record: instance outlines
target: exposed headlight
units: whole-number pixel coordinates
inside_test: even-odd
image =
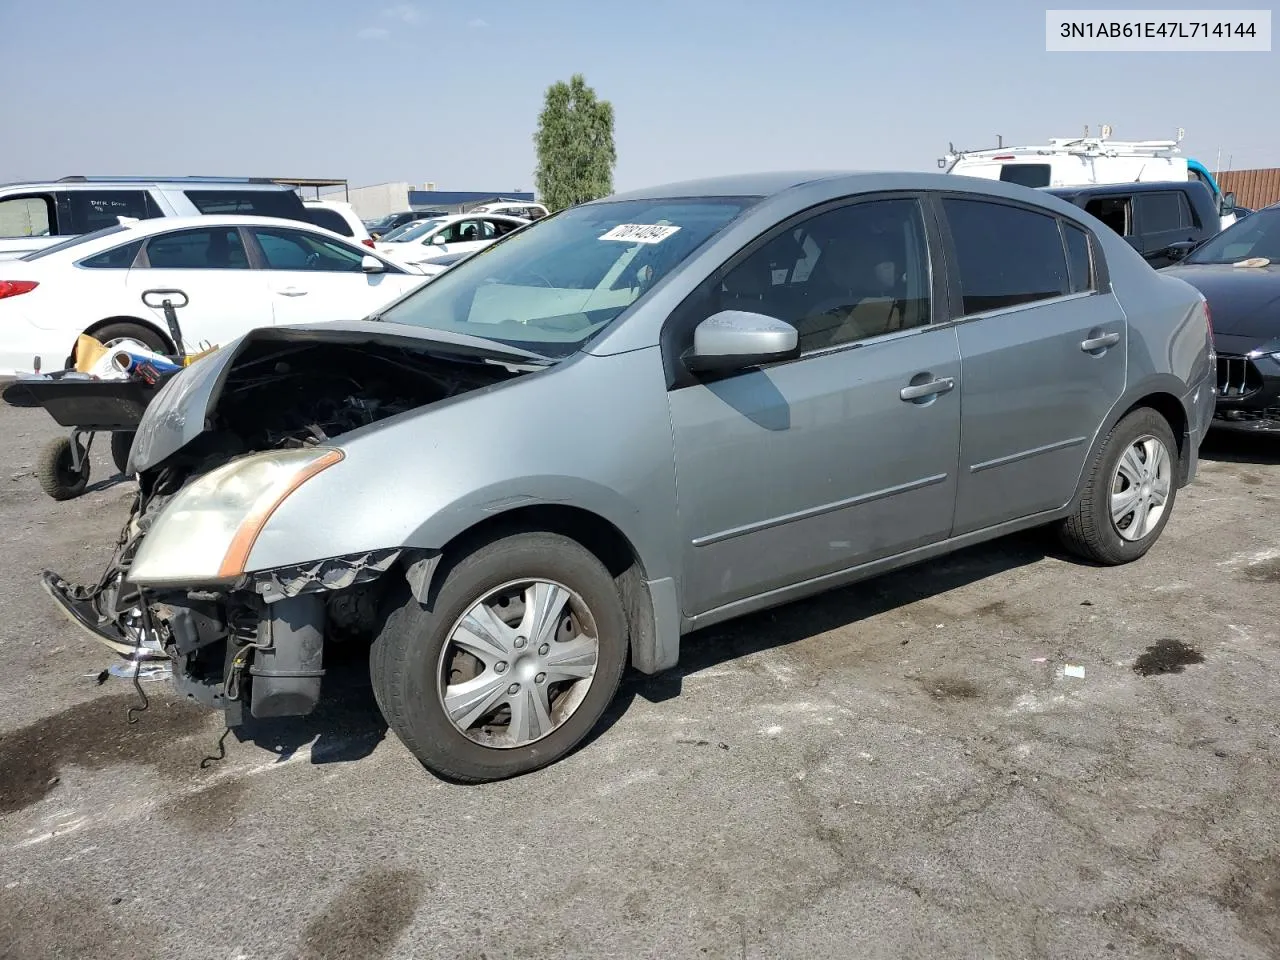
[[[255,541],[275,509],[304,482],[344,458],[342,451],[332,448],[316,447],[254,454],[223,465],[185,486],[163,509],[142,542],[127,577],[134,583],[162,585],[203,584],[234,579],[242,574]]]

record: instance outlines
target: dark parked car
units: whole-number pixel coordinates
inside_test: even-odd
[[[1159,268],[1177,262],[1199,243],[1219,233],[1221,229],[1221,219],[1213,196],[1203,184],[1197,181],[1171,181],[1094,185],[1051,189],[1047,190],[1092,214],[1125,239],[1154,267]]]
[[[1217,401],[1213,426],[1238,430],[1280,432],[1280,202],[1257,211],[1201,245],[1177,265],[1159,272],[1187,281],[1201,291],[1210,305],[1217,356]]]
[[[448,216],[447,211],[437,210],[414,211],[410,210],[392,213],[373,223],[368,225],[369,232],[375,239],[404,224],[417,220],[440,216]]]

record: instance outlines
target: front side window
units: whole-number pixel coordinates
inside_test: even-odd
[[[1003,309],[1065,295],[1070,291],[1066,255],[1057,219],[1049,215],[1009,205],[980,200],[945,198],[942,202],[954,243],[964,315]]]
[[[146,190],[104,190],[70,190],[66,192],[71,221],[71,229],[78,233],[86,233],[117,224],[120,217],[141,220],[163,216],[162,212]]]
[[[1180,204],[1181,194],[1173,192],[1159,192],[1140,195],[1138,199],[1141,216],[1142,232],[1147,233],[1157,233],[1177,230],[1181,227],[1189,225],[1183,221],[1182,208]]]
[[[468,257],[379,315],[385,320],[475,336],[538,353],[551,359],[571,356],[757,200],[753,198],[692,197],[686,198],[611,201],[583,204],[514,233]]]
[[[1051,179],[1051,167],[1047,164],[1002,164],[1000,175],[1001,181],[1019,184],[1024,186],[1036,188],[1049,186]]]
[[[0,238],[21,238],[51,236],[57,234],[54,201],[51,195],[40,194],[6,198],[0,201]]]
[[[818,214],[781,233],[751,253],[727,273],[711,297],[707,314],[730,309],[761,313],[793,324],[799,332],[802,352],[819,350],[929,323],[931,299],[928,248],[920,205],[916,199],[888,199],[853,204]]]
[[[239,232],[234,228],[221,227],[216,228],[184,230],[151,238],[146,247],[146,255],[149,266],[154,269],[247,269],[249,264]]]
[[[481,221],[475,220],[464,220],[450,224],[441,231],[445,243],[471,242],[483,239]]]
[[[1263,257],[1280,264],[1280,208],[1258,211],[1235,223],[1206,242],[1181,262],[1186,263],[1233,263],[1252,258]]]
[[[300,231],[270,228],[253,228],[252,232],[262,250],[269,269],[280,270],[361,273],[364,254],[358,253],[334,241]]]

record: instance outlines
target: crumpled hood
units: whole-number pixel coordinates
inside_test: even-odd
[[[1210,306],[1215,334],[1264,342],[1280,336],[1280,263],[1264,267],[1238,267],[1228,264],[1180,264],[1160,270],[1161,274],[1174,276],[1196,287],[1204,295]]]
[[[369,343],[404,346],[467,359],[489,358],[511,364],[545,363],[545,359],[531,352],[469,336],[384,321],[360,320],[268,327],[253,330],[198,361],[169,380],[148,405],[134,438],[127,467],[128,474],[141,473],[161,463],[205,432],[231,367],[249,344],[267,341],[286,343],[324,342],[354,345]]]

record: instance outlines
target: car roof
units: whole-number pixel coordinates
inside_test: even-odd
[[[1187,187],[1197,187],[1209,194],[1208,188],[1198,180],[1170,180],[1168,181],[1148,181],[1102,184],[1087,184],[1057,187],[1037,188],[1061,196],[1074,196],[1083,194],[1160,192]]]
[[[213,189],[258,190],[270,191],[293,190],[290,186],[264,178],[174,177],[97,177],[71,176],[52,180],[29,180],[0,183],[0,189],[22,188],[39,189],[67,189],[149,187],[177,187]]]

